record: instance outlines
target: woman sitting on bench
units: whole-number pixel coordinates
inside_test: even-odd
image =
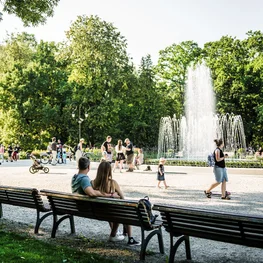
[[[104,161],[99,164],[96,177],[93,181],[91,181],[92,188],[99,191],[102,193],[113,193],[117,192],[121,199],[124,199],[124,195],[116,181],[112,179],[112,171],[111,164],[108,162]],[[131,236],[132,229],[131,231],[131,226],[125,224],[124,229],[124,233],[122,234],[126,235],[126,231],[127,229],[128,238],[128,242],[127,244],[131,246],[139,245],[142,243],[137,241]],[[110,221],[110,226],[112,230],[112,224]],[[111,237],[110,240],[111,242]]]

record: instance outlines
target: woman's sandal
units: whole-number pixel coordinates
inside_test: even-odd
[[[227,194],[225,197],[221,197],[221,199],[227,200],[231,200],[231,199]]]
[[[231,194],[231,192],[225,191],[225,195],[228,196],[232,195]]]
[[[212,192],[207,193],[205,189],[204,192],[207,198],[211,198]]]

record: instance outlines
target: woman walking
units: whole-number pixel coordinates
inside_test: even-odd
[[[217,147],[214,152],[213,154],[215,162],[214,168],[213,171],[215,176],[215,180],[216,182],[214,183],[206,190],[204,192],[207,198],[211,198],[212,194],[211,190],[221,184],[221,199],[229,200],[231,199],[229,196],[229,192],[226,191],[226,183],[228,179],[227,173],[225,165],[225,158],[229,156],[228,155],[223,153],[223,150],[224,144],[222,139],[215,139],[214,142],[215,142]]]

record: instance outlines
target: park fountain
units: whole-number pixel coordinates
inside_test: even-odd
[[[158,145],[158,157],[174,158],[179,157],[186,159],[206,159],[207,155],[212,152],[215,146],[213,140],[216,138],[222,138],[225,145],[225,151],[230,152],[234,152],[241,148],[245,149],[246,145],[243,124],[241,116],[231,114],[219,115],[215,114],[215,95],[214,95],[210,69],[203,63],[196,66],[195,68],[191,67],[188,69],[185,96],[185,116],[177,118],[175,115],[172,117],[162,117],[160,121]]]

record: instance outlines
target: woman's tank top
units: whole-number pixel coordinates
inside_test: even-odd
[[[220,168],[225,168],[225,160],[224,159],[218,162],[216,160],[215,151],[218,149],[220,152],[220,158],[224,157],[224,155],[223,151],[219,148],[217,148],[214,152],[215,166],[222,167]]]

